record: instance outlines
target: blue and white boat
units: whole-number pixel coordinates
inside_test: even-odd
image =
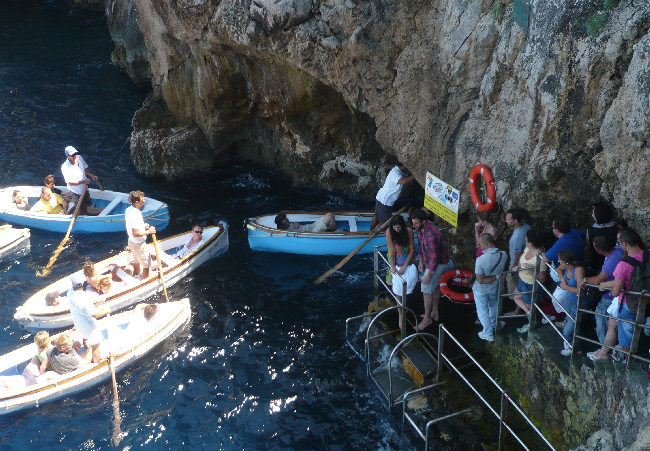
[[[29,200],[29,205],[32,206],[39,200],[42,186],[13,186],[0,189],[0,218],[12,223],[31,228],[63,233],[67,232],[73,215],[53,214],[18,210],[12,200],[14,190],[20,190]],[[128,194],[105,190],[89,189],[92,204],[96,207],[104,209],[96,216],[78,215],[71,233],[92,233],[125,232],[124,212],[129,205]],[[142,210],[144,221],[160,230],[164,229],[169,224],[169,210],[167,204],[147,197],[145,205]],[[64,191],[67,187],[56,187]]]
[[[347,255],[355,249],[371,236],[370,225],[374,212],[368,211],[349,210],[351,211],[330,211],[335,215],[337,230],[318,233],[281,230],[277,229],[274,220],[278,213],[268,214],[246,220],[249,245],[252,250],[271,252],[280,252],[309,255]],[[323,216],[327,211],[304,212],[300,211],[282,211],[291,222],[297,222],[306,224],[314,222]],[[374,246],[386,244],[385,233],[381,232],[366,243],[357,253],[361,254],[374,252]]]

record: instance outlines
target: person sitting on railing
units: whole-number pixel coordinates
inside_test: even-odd
[[[600,288],[603,290],[611,288],[611,295],[615,297],[619,295],[618,306],[614,311],[617,318],[632,321],[636,321],[636,307],[631,311],[627,304],[627,295],[621,291],[630,291],[630,282],[634,266],[623,258],[618,264],[614,271],[614,280],[600,283]],[[618,243],[625,252],[628,257],[641,262],[643,258],[645,246],[641,238],[637,232],[631,228],[627,228],[620,231],[618,235]],[[618,321],[617,328],[617,337],[608,329],[604,344],[612,347],[616,342],[618,338],[618,346],[625,352],[629,352],[634,328],[634,324]],[[604,346],[590,357],[593,360],[607,358],[609,349]],[[626,356],[615,353],[614,358],[622,362],[626,361]]]
[[[529,314],[532,302],[532,295],[533,285],[535,282],[535,268],[537,260],[537,255],[544,252],[542,236],[534,229],[529,229],[526,233],[524,238],[525,242],[525,248],[518,261],[511,269],[518,272],[518,284],[515,293],[514,300],[517,306],[522,309],[525,314]],[[539,281],[543,283],[546,279],[548,273],[546,264],[540,263]],[[525,333],[529,331],[529,325],[528,323],[517,329],[518,332]]]
[[[298,222],[290,222],[286,215],[287,214],[277,214],[274,220],[278,230],[284,230],[302,232],[321,233],[327,231],[337,231],[337,226],[334,213],[327,213],[315,222],[308,224],[302,224]]]
[[[417,283],[418,274],[416,266],[413,264],[415,251],[413,230],[406,225],[404,218],[400,215],[394,215],[391,219],[390,225],[386,232],[386,238],[388,249],[388,254],[391,267],[388,275],[397,274],[407,283],[407,295],[411,293]],[[397,278],[392,278],[388,283],[393,283],[393,292],[400,301],[403,295],[402,291],[402,281]]]
[[[558,257],[560,264],[556,270],[560,279],[559,288],[568,294],[559,302],[567,313],[566,322],[563,331],[563,337],[572,344],[575,324],[574,320],[577,310],[577,303],[579,291],[578,284],[578,280],[583,280],[585,276],[585,270],[581,261],[577,259],[571,250],[566,249],[559,252]],[[560,353],[565,356],[570,356],[572,353],[572,346],[563,341],[563,348]]]
[[[498,295],[498,277],[505,267],[507,263],[507,255],[505,251],[501,251],[496,248],[494,239],[492,235],[488,233],[482,233],[479,238],[479,243],[483,253],[480,257],[476,259],[475,268],[476,280],[472,288],[479,319],[483,328],[478,334],[479,338],[488,341],[494,341],[494,330],[498,328],[500,329],[502,325],[497,323]]]
[[[613,281],[614,277],[614,271],[623,256],[623,251],[621,247],[615,244],[616,238],[612,240],[604,234],[595,236],[592,245],[596,253],[604,257],[602,268],[598,274],[578,281],[578,285],[582,288],[585,284],[594,285],[599,285],[603,282]],[[608,290],[600,296],[600,299],[594,299],[592,303],[598,302],[594,311],[605,315],[614,298]],[[600,343],[604,343],[608,327],[608,320],[606,317],[596,316],[596,332]],[[593,358],[594,353],[587,353],[588,357]],[[600,353],[596,358],[599,359]]]

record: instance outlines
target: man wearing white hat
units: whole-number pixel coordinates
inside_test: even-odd
[[[67,160],[61,165],[61,171],[69,189],[74,196],[74,201],[70,202],[68,208],[70,214],[78,202],[83,190],[83,185],[89,185],[91,179],[98,183],[99,178],[90,172],[87,164],[83,158],[73,146],[66,146],[65,151]],[[80,214],[96,215],[100,213],[101,209],[90,207],[90,194],[85,195],[80,208]]]
[[[92,352],[92,362],[99,363],[100,357],[100,344],[103,338],[101,331],[96,325],[96,319],[101,317],[110,313],[109,309],[105,309],[98,310],[95,305],[92,298],[92,293],[84,291],[83,285],[86,280],[85,276],[81,273],[75,273],[71,277],[72,288],[68,290],[67,295],[74,324],[77,331],[83,339],[84,343]]]

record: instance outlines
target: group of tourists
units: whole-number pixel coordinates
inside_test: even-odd
[[[516,309],[504,315],[530,314],[535,277],[553,293],[552,302],[556,313],[548,315],[551,321],[567,312],[562,332],[564,339],[561,354],[567,357],[580,350],[580,341],[575,342],[575,352],[572,347],[578,301],[581,295],[581,308],[592,309],[599,315],[595,315],[595,331],[599,341],[604,345],[601,349],[586,354],[592,360],[608,359],[612,347],[619,347],[623,352],[613,354],[615,359],[624,360],[624,352],[629,351],[634,325],[617,319],[635,321],[639,296],[624,294],[632,288],[630,283],[633,272],[640,262],[650,262],[650,253],[644,253],[645,246],[639,234],[633,229],[619,226],[614,219],[613,209],[605,202],[595,202],[592,209],[593,224],[585,231],[572,228],[567,216],[558,216],[553,219],[551,226],[555,241],[549,248],[545,250],[542,233],[523,221],[523,210],[515,208],[508,210],[505,220],[512,233],[509,239],[509,271],[505,273],[508,293],[512,293]],[[497,324],[496,312],[498,283],[497,278],[504,270],[505,264],[497,264],[497,252],[491,252],[488,256],[482,255],[477,258],[475,266],[476,281],[473,290],[479,319],[484,329],[478,334],[481,339],[492,341],[494,337],[494,330],[503,324]],[[491,241],[496,242],[497,228],[488,223],[485,230],[478,238],[480,248],[485,252],[484,246]],[[528,323],[516,330],[522,333],[528,332]],[[485,315],[486,307],[489,314]],[[541,289],[535,292],[543,293]]]

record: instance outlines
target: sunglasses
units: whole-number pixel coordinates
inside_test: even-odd
[[[193,230],[194,233],[202,234],[204,232],[201,230]]]

